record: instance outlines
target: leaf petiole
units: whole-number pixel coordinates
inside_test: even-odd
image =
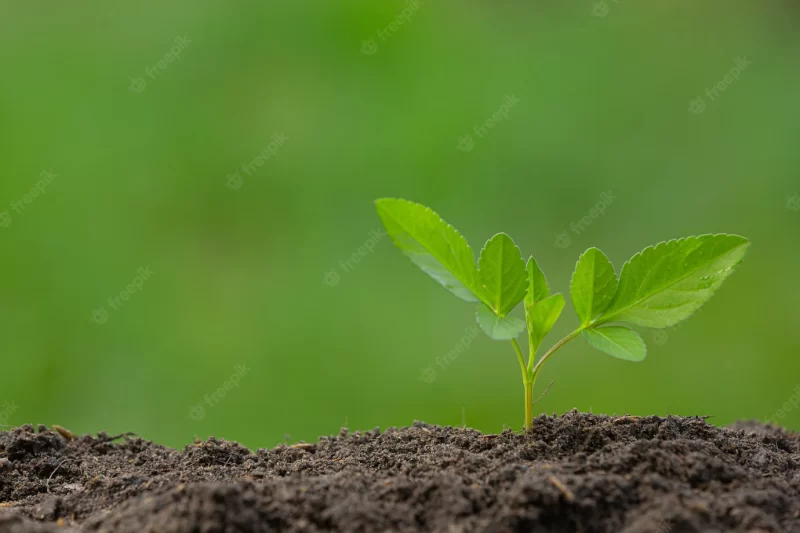
[[[586,327],[582,326],[578,328],[568,335],[559,341],[544,354],[535,365],[533,368],[532,375],[533,381],[537,377],[542,365],[557,351],[569,342],[581,334],[582,331],[592,325]]]

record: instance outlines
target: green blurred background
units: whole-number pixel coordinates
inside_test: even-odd
[[[212,434],[259,448],[336,433],[346,423],[352,430],[424,422],[470,426],[489,432],[522,425],[524,391],[512,347],[480,336],[449,366],[436,365],[474,325],[473,306],[458,300],[421,273],[385,237],[369,241],[381,225],[372,203],[376,197],[398,196],[426,203],[462,231],[477,251],[494,232],[505,231],[542,266],[554,290],[565,292],[578,254],[591,245],[603,249],[617,266],[648,244],[692,234],[729,231],[752,239],[749,257],[700,314],[664,334],[643,331],[651,353],[641,365],[618,361],[575,341],[544,367],[537,394],[556,380],[536,411],[561,413],[572,408],[599,413],[713,415],[712,423],[771,417],[786,427],[800,429],[800,408],[778,409],[800,397],[798,286],[800,53],[796,3],[779,1],[577,2],[226,2],[149,0],[135,4],[7,2],[0,8],[0,245],[4,257],[0,282],[0,424],[57,423],[78,432],[133,432],[175,447]],[[569,304],[549,343],[576,326]],[[517,99],[507,116],[476,134],[509,97]],[[604,193],[614,196],[603,215],[589,216]],[[153,272],[131,293],[140,268]],[[239,386],[213,396],[233,376]],[[420,378],[433,367],[437,376],[429,383]]]

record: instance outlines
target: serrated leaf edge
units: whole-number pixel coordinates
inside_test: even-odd
[[[709,233],[699,235],[667,240],[656,244],[648,246],[635,254],[623,264],[617,279],[621,282],[624,271],[633,260],[647,252],[656,250],[660,247],[664,247],[674,242],[679,243],[683,241],[694,240],[710,237],[737,237],[745,241],[739,246],[730,250],[731,251],[735,250],[741,247],[749,247],[751,243],[747,238],[737,234],[718,233],[716,234]],[[602,313],[589,324],[595,326],[603,325],[614,322],[613,318],[622,312],[618,310],[615,314],[606,316]],[[618,283],[617,291],[606,310],[612,308],[616,302],[618,296],[621,283]],[[673,285],[679,283],[695,273],[698,269],[695,269],[673,283]],[[735,268],[744,261],[744,254],[741,259],[730,268]],[[686,321],[693,316],[702,306],[698,310],[685,318]],[[636,305],[643,300],[638,300],[630,306]],[[651,328],[654,329],[664,329],[662,328]]]
[[[529,270],[531,263],[541,275],[544,282],[545,292],[545,296],[538,301],[541,301],[552,296],[550,287],[546,276],[532,254],[525,263],[525,268],[527,276],[526,290],[526,294],[523,300],[525,302],[526,308],[532,308],[537,302],[535,299],[535,294],[531,294],[530,285],[530,279],[531,275]],[[528,296],[535,301],[528,302]]]
[[[480,258],[484,253],[489,243],[499,236],[502,235],[509,239],[518,252],[525,271],[525,279],[527,283],[527,267],[520,248],[510,236],[504,232],[499,232],[491,237],[485,242],[478,255],[478,265],[480,265]],[[479,296],[484,303],[494,312],[496,316],[502,318],[508,315],[508,313],[501,315],[494,306],[493,303],[487,303],[487,300],[491,301],[488,294],[484,294],[483,297]],[[479,278],[476,281],[481,289],[487,289],[482,285],[481,274],[481,269],[477,267],[477,274]],[[526,291],[521,301],[524,301],[527,295],[528,287],[526,282]],[[509,313],[514,310],[513,309],[509,311]],[[501,264],[501,271],[502,269],[502,262]],[[502,275],[500,279],[502,280]]]
[[[604,310],[594,316],[590,316],[588,321],[584,326],[591,324],[592,321],[602,316],[602,313],[610,307],[616,297],[616,292],[619,287],[619,276],[616,271],[610,258],[600,249],[596,247],[590,247],[581,254],[576,262],[570,282],[570,298],[572,299],[571,289],[577,272],[577,268],[582,258],[591,251],[595,250],[601,254],[608,262],[611,266],[614,274],[614,278],[617,282],[615,289],[615,293],[608,302]],[[594,299],[595,293],[594,286],[591,295],[591,299],[589,307],[589,312],[591,313],[594,306]]]
[[[381,201],[394,201],[403,202],[415,206],[420,206],[427,212],[431,213],[446,226],[446,228],[451,229],[456,235],[465,245],[470,252],[473,267],[477,276],[478,271],[474,251],[467,240],[453,225],[449,223],[430,207],[421,203],[408,200],[403,198],[387,197],[375,199],[374,203],[377,209]],[[461,283],[465,287],[470,290],[484,303],[488,305],[483,294],[475,284],[479,281],[475,279],[472,284],[467,283],[454,273],[451,272]],[[428,247],[422,246],[426,251],[436,258],[436,260],[443,264],[440,258],[435,255]],[[392,217],[395,222],[402,226],[396,218]]]

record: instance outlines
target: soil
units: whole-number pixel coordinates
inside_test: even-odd
[[[408,532],[604,532],[623,533],[800,532],[800,434],[754,423],[740,423],[730,428],[716,428],[703,418],[613,417],[572,412],[560,417],[539,416],[531,432],[488,435],[472,430],[415,423],[412,427],[351,433],[346,430],[313,444],[281,445],[252,452],[237,443],[211,438],[176,451],[133,436],[80,436],[27,426],[0,433],[0,533],[103,532],[189,532],[216,533],[289,531]]]

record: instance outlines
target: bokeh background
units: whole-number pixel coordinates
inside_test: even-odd
[[[754,243],[742,267],[696,317],[661,334],[643,330],[651,354],[641,365],[618,361],[575,341],[545,366],[537,392],[556,380],[535,410],[558,414],[573,408],[600,413],[712,415],[714,424],[768,417],[789,428],[800,429],[800,339],[797,272],[800,265],[800,150],[800,42],[797,4],[787,1],[547,2],[231,2],[152,0],[128,4],[5,2],[0,9],[0,252],[3,256],[0,280],[0,424],[57,423],[76,432],[128,432],[175,447],[212,434],[259,448],[351,430],[409,424],[415,419],[494,432],[523,424],[523,389],[512,347],[478,335],[449,366],[436,363],[470,334],[475,311],[421,273],[383,236],[372,201],[388,195],[429,204],[466,236],[476,251],[496,232],[505,231],[542,266],[554,291],[565,292],[578,254],[591,245],[602,248],[618,267],[635,252],[660,240],[709,232],[739,233]],[[577,324],[569,303],[550,344]],[[484,125],[510,99],[515,103],[491,126]],[[601,216],[591,208],[611,196]]]

